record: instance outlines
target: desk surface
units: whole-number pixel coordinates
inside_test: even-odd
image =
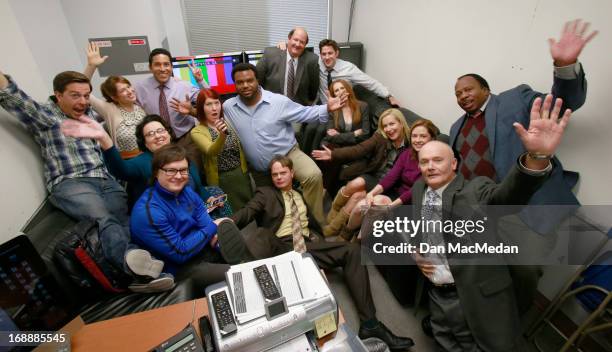
[[[89,352],[102,351],[148,351],[185,328],[192,320],[192,314],[195,302],[195,315],[192,322],[199,334],[198,320],[201,316],[209,314],[205,297],[197,300],[177,304],[95,323],[85,325],[71,338],[72,351],[85,351]]]

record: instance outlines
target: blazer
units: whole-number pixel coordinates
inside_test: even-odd
[[[303,105],[312,105],[317,98],[319,86],[319,74],[318,55],[306,50],[299,58],[294,83],[295,94],[292,100]],[[274,47],[265,48],[262,58],[257,63],[257,77],[261,86],[265,89],[272,92],[284,95],[285,74],[287,65],[286,58],[287,52]]]
[[[478,345],[487,351],[513,351],[520,350],[520,322],[513,284],[508,268],[500,257],[500,265],[470,265],[464,261],[462,265],[453,265],[452,254],[447,257],[467,323]],[[546,181],[550,175],[538,176],[531,176],[520,171],[519,167],[515,164],[501,184],[497,184],[487,177],[477,177],[470,181],[466,181],[461,174],[457,174],[444,191],[442,195],[442,204],[443,220],[457,218],[455,214],[466,213],[466,209],[478,204],[483,205],[517,205],[526,204],[530,198]],[[428,186],[421,178],[413,185],[413,217],[420,220],[423,198]],[[451,233],[444,233],[444,239],[457,238]],[[487,221],[488,229],[495,225],[496,221]],[[494,312],[499,319],[491,319],[491,312]],[[553,164],[553,169],[558,166]]]
[[[285,205],[281,191],[273,187],[267,186],[257,188],[253,198],[241,209],[230,217],[241,230],[254,220],[258,228],[253,236],[247,236],[247,245],[252,254],[258,259],[268,257],[275,255],[273,242],[269,241],[269,236],[276,237],[276,233],[280,227],[286,212]],[[306,205],[308,212],[308,227],[312,234],[321,237],[322,230]]]
[[[543,98],[545,94],[533,90],[527,85],[523,84],[497,95],[492,94],[485,110],[486,132],[489,139],[489,146],[498,181],[504,178],[513,167],[516,160],[525,150],[512,124],[519,121],[526,129],[529,124],[531,105],[538,96]],[[556,157],[555,162],[557,166],[548,180],[532,198],[529,204],[534,205],[578,205],[579,203],[572,190],[576,183],[579,175],[574,172],[564,171],[560,162]],[[563,99],[562,112],[568,107],[574,111],[583,105],[586,98],[587,85],[582,67],[576,78],[571,80],[562,79],[555,76],[551,93],[555,96]],[[533,213],[520,213],[521,218],[534,230],[540,233],[548,233],[567,215],[562,212],[539,214]],[[465,113],[452,126],[450,130],[450,144],[454,149],[458,134],[467,117]]]
[[[388,152],[394,148],[392,142],[384,137],[381,133],[375,132],[370,138],[356,145],[340,148],[332,149],[332,161],[344,164],[352,161],[356,161],[351,163],[341,171],[339,178],[342,180],[350,180],[365,173],[377,172],[386,162]]]
[[[337,129],[340,133],[334,136],[325,135],[322,141],[341,146],[349,146],[357,144],[369,138],[370,136],[370,123],[369,108],[367,104],[361,101],[358,101],[358,105],[361,113],[361,120],[359,125],[352,125],[350,131],[344,132],[346,129],[344,120],[342,110],[338,110],[338,128],[335,127],[333,113],[331,113],[325,129]],[[353,132],[361,128],[363,132],[360,136],[355,136]]]

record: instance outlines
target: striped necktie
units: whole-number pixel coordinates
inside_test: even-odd
[[[286,94],[288,98],[293,99],[294,95],[294,81],[295,77],[294,60],[292,57],[289,61],[288,65],[287,80],[287,89]]]
[[[291,207],[292,224],[293,246],[295,252],[302,253],[306,252],[306,246],[303,234],[300,216],[296,202],[295,203],[294,192],[290,190],[288,194],[290,199]]]
[[[171,125],[170,118],[166,96],[164,90],[167,87],[163,84],[160,84],[158,88],[160,89],[159,102],[159,108],[160,116],[169,124],[167,125]]]

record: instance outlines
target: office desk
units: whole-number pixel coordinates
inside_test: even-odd
[[[206,299],[202,298],[196,300],[177,304],[108,320],[85,325],[72,337],[72,351],[94,352],[99,351],[147,351],[184,329],[191,321],[199,334],[198,320],[201,316],[209,314]],[[192,314],[195,302],[195,315],[192,321]]]
[[[82,326],[71,338],[72,351],[76,352],[117,351],[147,351],[176,334],[192,322],[197,332],[199,333],[198,319],[202,316],[208,315],[208,307],[205,297],[196,300],[159,308]],[[319,346],[333,338],[335,332],[319,340]],[[338,326],[345,321],[339,309],[338,320]],[[192,321],[192,314],[195,302],[195,314]]]

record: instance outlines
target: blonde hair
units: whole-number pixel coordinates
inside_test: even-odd
[[[383,119],[389,116],[393,116],[402,126],[402,131],[404,136],[404,140],[407,146],[410,142],[410,128],[402,112],[398,109],[394,108],[391,108],[384,111],[380,116],[378,122],[378,127],[377,131],[386,139],[390,139],[386,134],[383,129]]]

